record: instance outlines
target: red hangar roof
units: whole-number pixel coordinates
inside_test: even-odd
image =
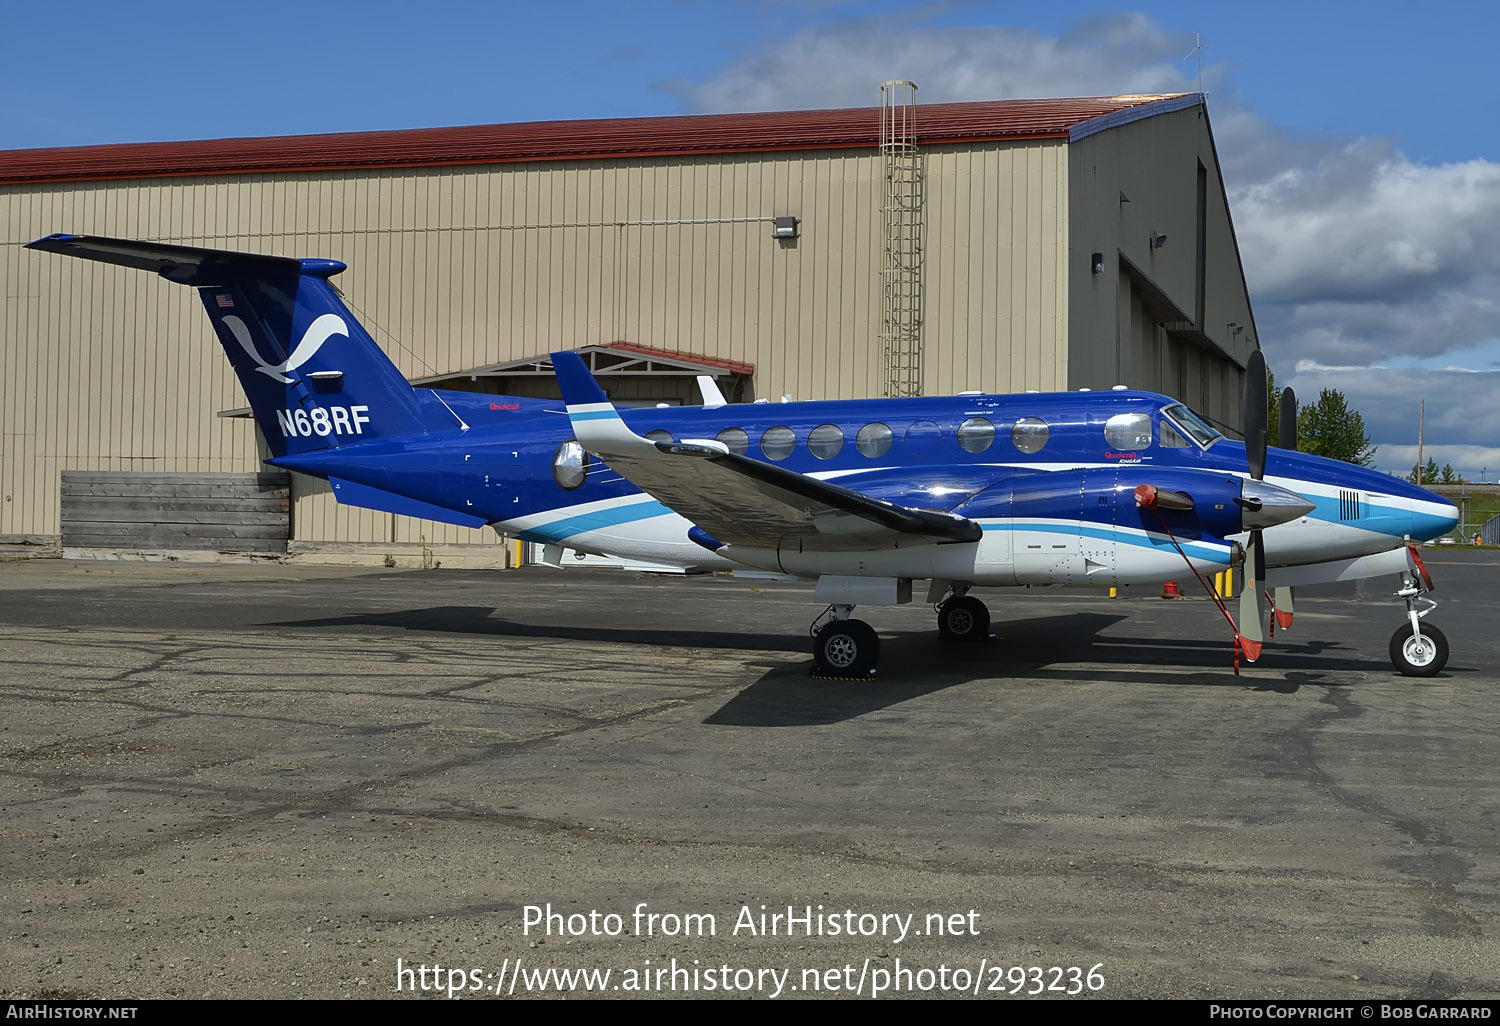
[[[392,168],[534,161],[627,158],[838,148],[868,148],[878,144],[879,112],[876,107],[827,110],[542,122],[334,134],[126,144],[0,151],[0,185],[109,179]],[[1199,93],[1058,99],[1010,100],[921,105],[916,108],[916,137],[921,144],[1040,139],[1074,140],[1123,123],[1203,104]]]

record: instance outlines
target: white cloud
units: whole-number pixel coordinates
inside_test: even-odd
[[[1448,450],[1454,455],[1435,457],[1477,477],[1480,466],[1489,465],[1475,455],[1500,443],[1500,372],[1453,371],[1422,368],[1336,367],[1304,363],[1288,376],[1277,375],[1277,385],[1294,387],[1301,404],[1313,402],[1324,387],[1343,392],[1350,406],[1360,413],[1373,443],[1380,447],[1375,462],[1383,469],[1408,469],[1415,456],[1421,402],[1426,400],[1424,436],[1428,451]]]
[[[1212,120],[1261,341],[1270,365],[1309,399],[1323,386],[1342,389],[1384,452],[1415,438],[1417,402],[1428,397],[1428,439],[1457,453],[1485,453],[1500,436],[1500,373],[1470,368],[1440,370],[1444,363],[1477,362],[1483,369],[1500,366],[1500,166],[1480,159],[1441,165],[1414,163],[1386,139],[1301,137],[1267,121],[1235,92],[1222,65],[1204,67]],[[1193,46],[1190,34],[1169,32],[1141,13],[1083,21],[1059,37],[1008,26],[947,27],[931,24],[929,15],[909,13],[823,24],[754,45],[711,78],[665,84],[693,111],[720,111],[875,105],[881,80],[906,77],[919,83],[921,102],[1193,90],[1197,83],[1183,57]]]
[[[1082,21],[1071,31],[1055,38],[1029,29],[1003,26],[941,27],[924,24],[922,15],[904,14],[812,26],[741,55],[712,78],[696,82],[676,80],[660,84],[696,112],[717,112],[871,106],[879,102],[879,84],[888,79],[908,79],[918,83],[920,102],[1189,91],[1197,87],[1180,58],[1192,45],[1191,35],[1167,32],[1139,13]]]

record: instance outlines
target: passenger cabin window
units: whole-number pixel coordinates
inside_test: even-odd
[[[580,487],[586,478],[590,456],[576,440],[570,439],[561,444],[554,454],[553,467],[553,475],[557,485],[566,490],[574,490]]]
[[[872,459],[883,457],[890,449],[893,443],[893,435],[891,429],[884,423],[874,422],[861,427],[856,437],[856,447],[861,454]]]
[[[905,442],[907,447],[913,454],[926,456],[936,452],[941,439],[941,430],[937,424],[931,421],[920,421],[909,425],[905,435]]]
[[[1163,420],[1160,427],[1160,445],[1165,448],[1190,448],[1191,444],[1170,422]]]
[[[982,417],[973,417],[963,421],[957,430],[957,439],[961,448],[970,453],[980,453],[986,451],[993,443],[995,436],[995,429],[992,422]]]
[[[736,427],[730,427],[719,432],[715,439],[727,447],[732,454],[743,455],[749,450],[749,436],[743,429]]]
[[[840,428],[831,424],[824,424],[815,428],[810,432],[808,440],[808,447],[813,456],[822,460],[831,459],[839,454],[844,444],[844,435]]]
[[[1104,433],[1107,444],[1115,450],[1140,450],[1150,446],[1152,439],[1152,426],[1150,413],[1142,411],[1117,414],[1109,418],[1104,427]]]
[[[785,426],[776,426],[766,430],[761,439],[761,449],[766,458],[776,462],[786,459],[793,451],[796,445],[796,436],[793,430]]]
[[[1050,432],[1049,426],[1042,419],[1034,417],[1026,417],[1018,420],[1013,427],[1011,434],[1011,440],[1016,449],[1023,453],[1032,454],[1039,452],[1047,443]]]

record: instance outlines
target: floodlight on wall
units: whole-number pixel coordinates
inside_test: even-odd
[[[1150,248],[1154,250],[1160,248],[1166,243],[1168,236],[1164,233],[1157,232],[1153,231],[1150,236],[1149,241]]]
[[[1104,268],[1104,261],[1102,252],[1095,252],[1091,254],[1091,270],[1093,274],[1101,274]]]
[[[796,239],[799,235],[799,219],[794,216],[779,216],[774,219],[773,237],[779,240],[788,239]]]
[[[1245,326],[1234,322],[1229,322],[1228,326],[1231,332],[1232,336],[1237,336],[1243,333]]]

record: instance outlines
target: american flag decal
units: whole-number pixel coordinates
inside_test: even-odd
[[[216,294],[217,304],[219,308],[234,308],[234,303],[232,297],[228,294]]]

